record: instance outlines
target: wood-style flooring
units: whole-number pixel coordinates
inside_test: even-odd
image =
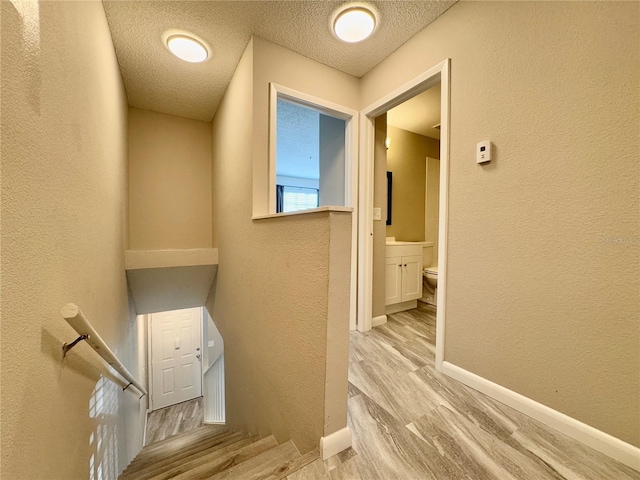
[[[204,413],[202,396],[198,398],[154,411],[148,414],[147,420],[145,445],[149,445],[160,441],[174,435],[194,430],[203,425]],[[223,431],[225,427],[221,426],[219,431]]]
[[[435,371],[435,311],[433,307],[420,305],[418,309],[388,315],[388,323],[364,333],[350,332],[350,352],[348,424],[353,434],[353,447],[325,461],[317,460],[287,477],[291,480],[316,479],[379,479],[436,480],[579,479],[610,480],[640,479],[640,473],[500,403]]]

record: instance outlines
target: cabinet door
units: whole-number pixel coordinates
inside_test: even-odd
[[[385,286],[385,305],[389,305],[401,302],[402,300],[402,276],[401,257],[386,257]]]
[[[401,301],[403,302],[420,298],[422,295],[422,256],[415,255],[417,256],[406,256],[401,258],[402,268],[402,290]]]

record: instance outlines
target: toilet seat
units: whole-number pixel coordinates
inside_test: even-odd
[[[428,267],[424,268],[424,273],[428,273],[433,275],[437,275],[438,273],[438,267],[436,266],[430,266],[432,267]]]

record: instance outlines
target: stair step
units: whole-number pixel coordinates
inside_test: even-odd
[[[226,470],[234,467],[262,453],[278,446],[274,436],[270,436],[260,440],[253,436],[253,442],[238,449],[231,446],[210,455],[209,454],[157,477],[153,477],[153,480],[164,480],[168,479],[179,480],[198,480],[207,479]]]
[[[176,448],[179,447],[197,443],[200,439],[209,438],[213,436],[223,435],[231,433],[229,430],[220,432],[217,428],[212,428],[209,426],[203,426],[191,431],[171,436],[161,441],[143,447],[140,453],[146,452],[171,451]]]
[[[274,480],[281,479],[292,473],[293,469],[302,467],[296,461],[302,458],[296,447],[290,440],[283,444],[270,449],[235,466],[211,477],[212,480],[220,480],[224,479],[229,480],[235,479],[248,480],[258,480],[267,479]],[[307,458],[307,464],[311,461]]]
[[[186,447],[180,448],[173,451],[159,451],[155,452],[151,455],[146,455],[140,460],[136,459],[136,463],[130,464],[121,476],[121,479],[135,478],[136,480],[151,477],[167,469],[170,469],[183,462],[191,460],[199,456],[211,453],[243,440],[246,436],[243,432],[230,434],[228,433],[207,438],[201,439],[199,443],[190,444]]]
[[[194,446],[206,442],[219,439],[232,434],[233,433],[228,431],[222,432],[217,431],[214,429],[207,429],[205,428],[179,435],[155,444],[150,445],[143,448],[136,457],[129,465],[129,467],[141,463],[146,462],[148,458],[153,458],[160,453],[175,455]]]

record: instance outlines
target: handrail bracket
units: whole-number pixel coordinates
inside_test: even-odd
[[[65,357],[68,351],[69,351],[80,342],[80,341],[89,339],[91,337],[87,334],[82,334],[84,335],[81,335],[75,340],[72,343],[68,344],[67,343],[63,344],[62,348],[63,352],[63,358]]]

